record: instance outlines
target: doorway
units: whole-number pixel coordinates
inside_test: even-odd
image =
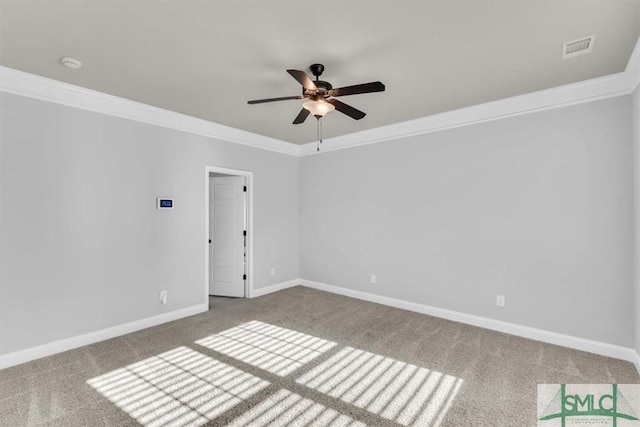
[[[252,231],[251,198],[252,176],[251,172],[206,166],[206,282],[206,297],[208,302],[209,296],[250,298],[252,287]]]

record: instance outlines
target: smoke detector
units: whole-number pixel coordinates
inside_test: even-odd
[[[60,57],[60,62],[65,66],[72,69],[77,69],[81,67],[82,63],[78,60],[74,58],[68,57]]]
[[[595,39],[595,35],[563,43],[562,60],[590,53],[592,50]]]

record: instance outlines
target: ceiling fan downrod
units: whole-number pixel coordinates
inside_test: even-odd
[[[316,63],[317,64],[312,64],[309,68],[312,73],[316,78],[316,82],[317,81],[319,80],[319,76],[321,76],[324,70],[324,65]]]

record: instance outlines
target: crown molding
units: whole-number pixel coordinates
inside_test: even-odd
[[[537,112],[631,94],[640,85],[640,38],[631,55],[624,72],[463,108],[407,121],[344,135],[324,140],[322,150],[316,152],[316,142],[298,145],[163,109],[51,79],[0,66],[0,91],[24,96],[186,132],[298,157],[318,154],[451,129]]]
[[[0,66],[0,91],[37,99],[104,114],[204,136],[275,152],[295,156],[299,156],[299,146],[283,141],[234,128],[134,101],[28,73],[6,67]]]
[[[640,82],[640,40],[639,38],[623,72],[508,98],[428,116],[413,120],[402,122],[327,139],[323,141],[321,151],[316,151],[316,142],[300,145],[300,156],[316,155],[338,150],[430,133],[537,112],[631,94]]]
[[[300,156],[316,155],[333,151],[436,132],[537,112],[629,94],[630,90],[629,80],[625,72],[539,91],[433,115],[327,139],[323,141],[321,151],[316,151],[316,142],[300,145]]]
[[[632,92],[636,90],[640,84],[640,36],[632,53],[625,69],[625,74],[629,75],[630,83],[630,91]]]

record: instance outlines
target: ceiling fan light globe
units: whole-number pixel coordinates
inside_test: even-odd
[[[334,105],[324,101],[308,101],[303,104],[303,107],[311,112],[311,114],[317,117],[324,117],[327,113],[332,111],[335,109]]]

